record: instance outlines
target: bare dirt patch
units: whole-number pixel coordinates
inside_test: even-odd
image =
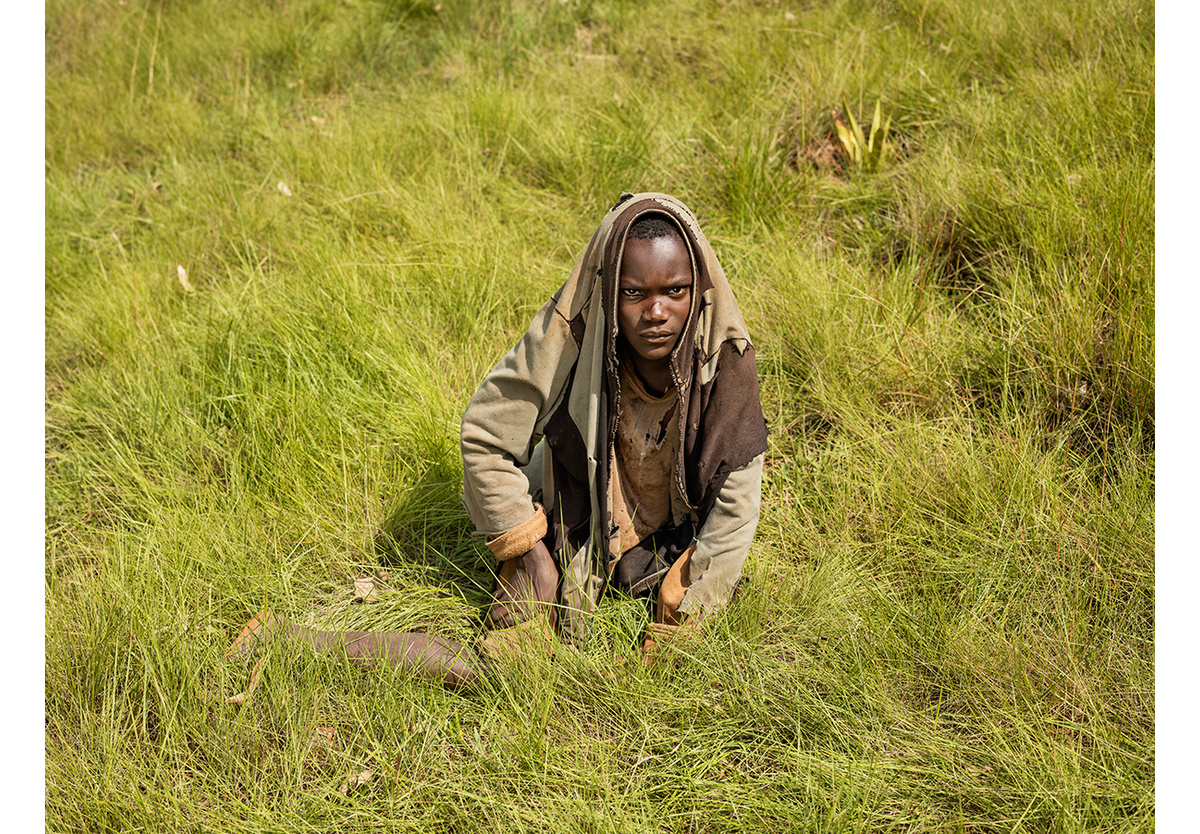
[[[848,161],[844,150],[833,131],[813,139],[803,146],[794,145],[788,150],[787,163],[796,170],[814,169],[833,176],[844,176]]]

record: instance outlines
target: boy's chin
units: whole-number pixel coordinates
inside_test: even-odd
[[[639,340],[630,340],[622,335],[621,340],[627,357],[640,363],[660,363],[668,361],[678,340],[676,339],[667,344],[656,344],[643,342]]]
[[[673,339],[665,343],[656,343],[640,342],[635,348],[636,353],[641,359],[652,362],[658,362],[668,360],[675,346],[677,339]]]

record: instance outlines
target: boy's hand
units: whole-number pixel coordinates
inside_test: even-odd
[[[647,623],[642,650],[643,658],[646,665],[650,667],[665,659],[663,649],[672,645],[683,647],[700,634],[700,619],[683,615],[678,615],[682,621],[678,624]]]
[[[559,578],[559,573],[545,544],[539,541],[525,554],[503,563],[494,600],[487,611],[486,624],[489,629],[500,629],[510,627],[531,617],[540,606],[548,607],[554,602]],[[551,609],[551,623],[554,614]]]

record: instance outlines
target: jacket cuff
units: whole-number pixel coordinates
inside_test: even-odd
[[[526,521],[505,533],[490,537],[486,540],[486,544],[499,561],[506,561],[523,555],[533,548],[536,543],[545,537],[548,529],[547,517],[541,505],[534,502],[534,515]]]

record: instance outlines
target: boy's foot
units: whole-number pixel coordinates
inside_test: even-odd
[[[480,657],[494,662],[511,663],[534,657],[552,657],[559,643],[554,631],[549,612],[538,612],[530,618],[510,627],[489,629],[480,641]]]
[[[647,624],[641,651],[643,660],[647,667],[652,667],[665,660],[667,655],[663,650],[672,645],[681,646],[694,637],[698,632],[699,621],[690,618],[682,624],[677,625],[651,622]]]
[[[247,622],[237,637],[226,652],[226,659],[231,660],[247,656],[260,644],[265,645],[273,636],[278,627],[278,619],[268,610],[262,610]]]

